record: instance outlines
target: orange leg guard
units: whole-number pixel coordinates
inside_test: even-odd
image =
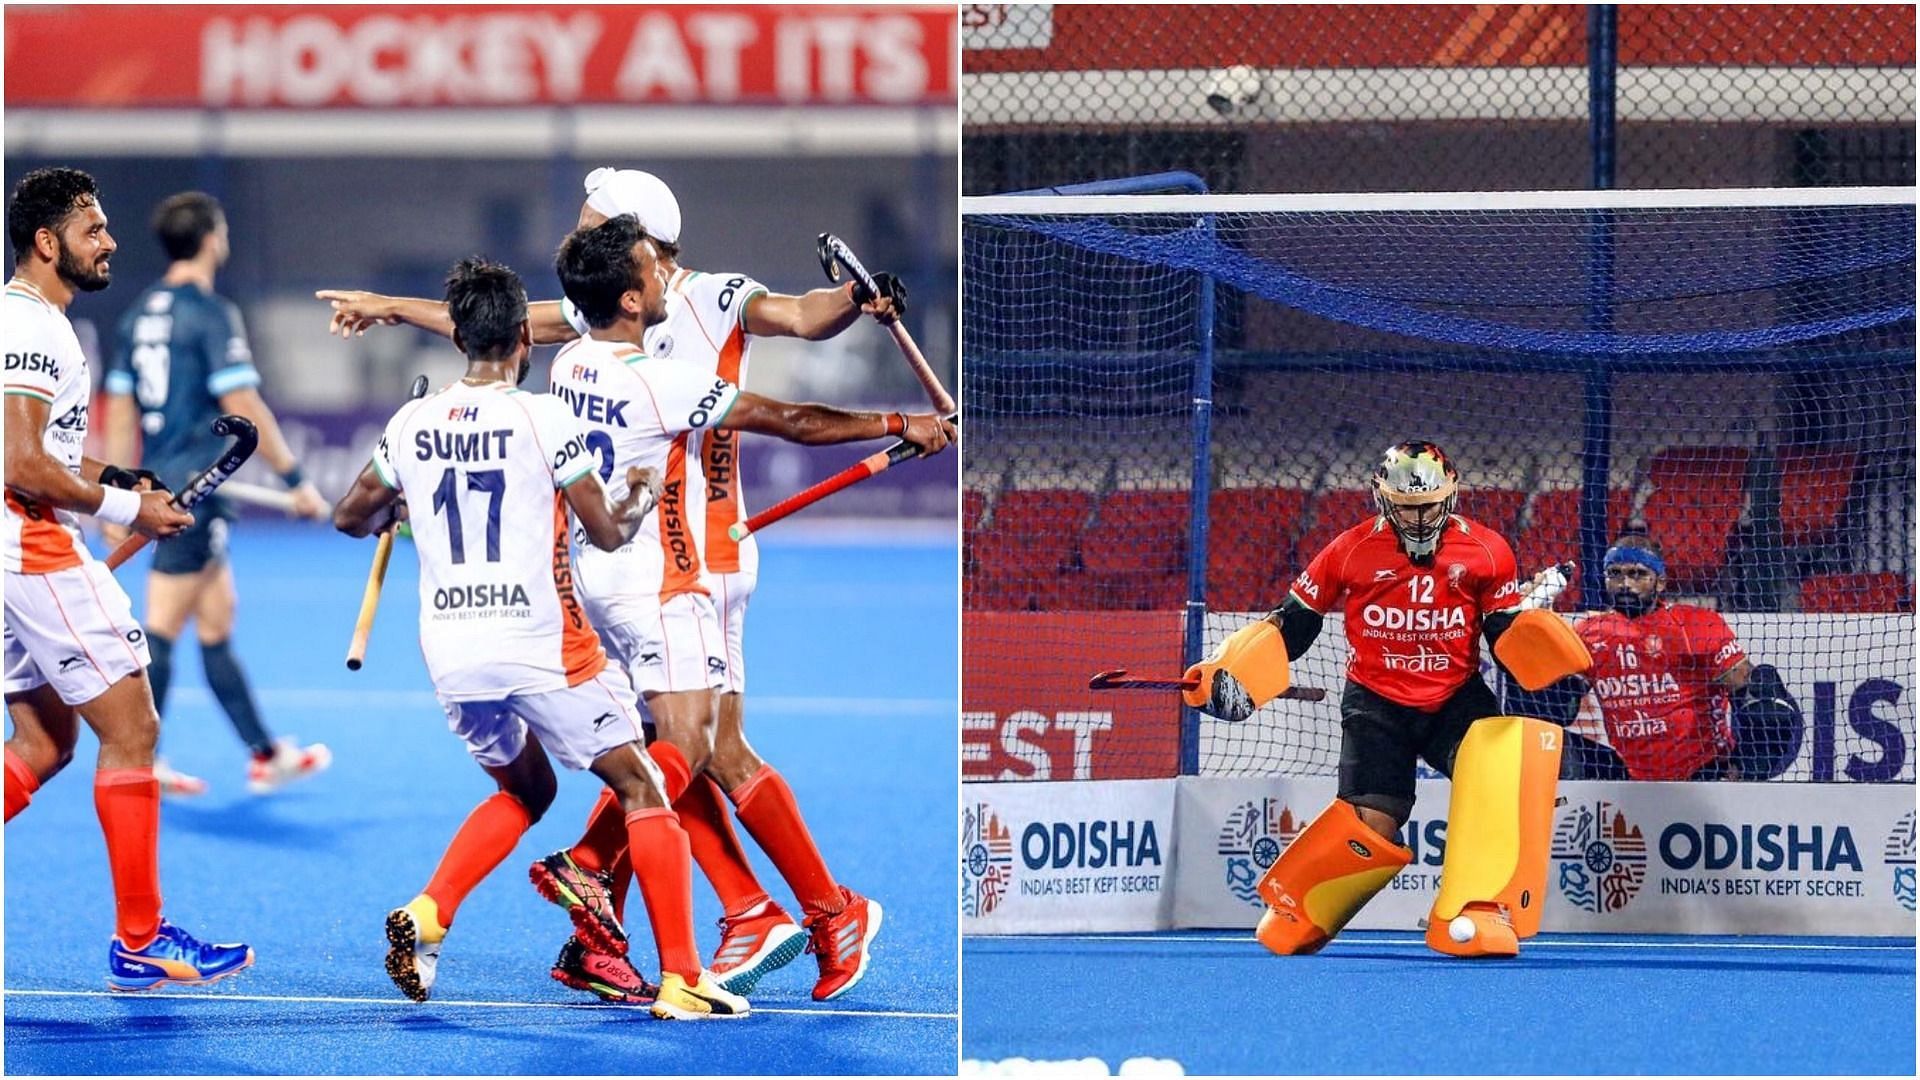
[[[1256,930],[1257,940],[1278,955],[1302,955],[1317,952],[1412,859],[1411,852],[1366,826],[1350,803],[1337,799],[1295,839],[1263,877],[1257,889],[1268,907]]]
[[[1549,844],[1562,749],[1560,728],[1542,720],[1494,716],[1474,722],[1456,754],[1448,829],[1448,844],[1439,891],[1429,918],[1427,941],[1435,950],[1452,955],[1514,955],[1518,941],[1538,933],[1544,907]],[[1475,927],[1463,943],[1449,933],[1454,920],[1464,915]]]

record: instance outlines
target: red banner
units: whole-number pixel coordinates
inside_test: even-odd
[[[1135,779],[1177,776],[1181,709],[1175,692],[1089,691],[1087,679],[1099,669],[1126,668],[1139,675],[1179,674],[1182,615],[1176,612],[1100,612],[1044,613],[967,611],[963,618],[963,661],[962,776],[971,780]]]
[[[1237,65],[1299,69],[1582,66],[1586,63],[1586,6],[1541,4],[1271,5],[1051,5],[1050,15],[1035,6],[1011,4],[963,4],[968,72],[1203,69]],[[1632,66],[1911,66],[1915,61],[1915,17],[1912,5],[1660,5],[1623,5],[1619,10],[1619,63]]]
[[[646,7],[624,6],[72,6],[25,8],[15,5],[5,11],[5,99],[9,107],[56,106],[379,107],[607,104],[935,104],[955,101],[957,17],[955,7],[701,6]]]

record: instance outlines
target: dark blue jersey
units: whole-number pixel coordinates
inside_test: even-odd
[[[175,490],[218,457],[226,441],[210,432],[210,424],[221,411],[217,402],[222,395],[260,383],[238,309],[234,304],[193,284],[169,285],[162,282],[148,289],[120,322],[118,343],[104,378],[108,394],[133,395],[139,407],[143,444],[142,463]]]

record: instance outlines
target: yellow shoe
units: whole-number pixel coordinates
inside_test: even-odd
[[[697,983],[690,986],[681,975],[669,972],[663,975],[661,986],[651,1012],[656,1019],[706,1020],[711,1019],[736,1019],[750,1015],[750,1006],[746,999],[724,990],[710,974],[703,969]]]
[[[1452,920],[1436,919],[1429,923],[1426,933],[1426,941],[1431,948],[1444,954],[1463,957],[1515,957],[1518,952],[1518,940],[1507,911],[1499,905],[1490,903],[1470,903]]]
[[[437,903],[423,893],[403,907],[390,912],[386,921],[386,933],[390,945],[385,962],[386,970],[395,985],[411,1000],[421,1002],[427,1001],[437,973],[437,959],[447,930],[438,920]]]

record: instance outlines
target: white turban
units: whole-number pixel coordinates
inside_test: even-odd
[[[616,170],[609,166],[592,170],[584,180],[588,206],[609,218],[625,214],[635,215],[647,234],[669,244],[676,244],[680,233],[681,213],[676,198],[666,184],[653,174],[637,170]]]

